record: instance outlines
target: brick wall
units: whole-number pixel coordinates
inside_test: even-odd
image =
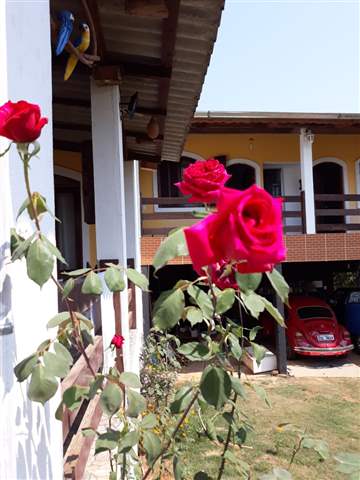
[[[287,249],[287,262],[335,261],[354,260],[360,260],[360,232],[354,233],[336,233],[309,235],[293,235],[285,236],[285,241]],[[142,265],[150,265],[157,249],[164,237],[160,236],[144,236],[141,240],[141,249]],[[189,257],[178,257],[170,262],[170,264],[191,264]]]

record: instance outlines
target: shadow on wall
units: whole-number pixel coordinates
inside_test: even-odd
[[[48,445],[50,441],[50,417],[54,422],[47,403],[44,408],[40,405],[35,406],[27,399],[26,392],[27,387],[25,383],[20,386],[17,382],[13,369],[18,361],[16,349],[16,325],[13,325],[11,316],[12,306],[12,285],[10,276],[5,272],[5,264],[10,260],[5,256],[9,250],[9,244],[5,243],[0,248],[0,394],[1,409],[0,413],[1,423],[1,442],[7,449],[8,455],[3,454],[1,458],[4,464],[0,466],[0,478],[11,480],[20,479],[36,480],[55,479],[51,466]],[[13,402],[16,396],[22,396],[21,407],[19,401]]]

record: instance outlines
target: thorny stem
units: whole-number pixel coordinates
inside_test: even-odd
[[[33,218],[35,224],[36,230],[39,236],[39,238],[42,233],[40,223],[35,206],[33,200],[30,184],[29,173],[29,154],[25,153],[23,155],[20,153],[23,163],[23,169],[24,173],[25,185],[30,207]],[[93,377],[96,378],[96,374],[91,364],[84,347],[78,328],[77,319],[68,299],[65,299],[66,305],[70,315],[71,320],[73,325],[76,344],[80,352],[83,356],[90,371]],[[52,280],[60,291],[63,292],[63,288],[59,281],[58,281],[52,273],[51,278]]]
[[[219,469],[217,480],[221,479],[224,472],[225,465],[226,461],[226,457],[225,456],[228,449],[231,437],[231,426],[229,423],[226,440],[224,446],[223,452],[221,456],[221,463]],[[233,417],[235,412],[235,407],[238,396],[239,395],[235,392],[233,399],[233,405],[231,411],[231,417]],[[239,311],[240,325],[243,330],[243,324],[242,307],[240,302],[238,298]],[[240,360],[237,363],[237,373],[239,380],[241,377]],[[241,339],[241,348],[245,347],[244,346],[244,338],[242,334]]]
[[[151,467],[148,468],[141,480],[146,480],[149,476],[152,471],[155,464],[166,452],[169,448],[172,442],[176,436],[179,430],[197,399],[201,391],[197,390],[183,414],[177,423],[169,439],[158,455],[155,458]]]

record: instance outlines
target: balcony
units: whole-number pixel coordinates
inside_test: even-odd
[[[142,236],[166,236],[173,228],[190,225],[198,220],[194,215],[194,211],[199,210],[199,206],[187,202],[185,198],[173,197],[151,198],[141,198],[141,218]],[[360,210],[358,206],[360,202],[360,194],[315,194],[315,203],[316,233],[340,233],[360,231]],[[304,192],[297,196],[283,196],[283,218],[285,235],[297,235],[306,233],[306,220]]]

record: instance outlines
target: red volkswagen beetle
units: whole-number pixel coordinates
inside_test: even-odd
[[[306,296],[294,296],[290,298],[290,304],[291,308],[288,308],[286,313],[288,352],[289,358],[296,354],[310,356],[337,356],[346,355],[353,347],[349,333],[343,326],[339,324],[333,311],[325,301],[316,297]]]
[[[285,315],[287,329],[286,329],[288,357],[289,359],[293,358],[296,354],[306,356],[338,356],[345,355],[354,348],[349,333],[343,326],[339,324],[333,311],[325,301],[319,298],[310,296],[291,296],[289,300],[290,308],[286,308]],[[269,317],[266,315],[262,318],[263,322],[263,330],[264,334],[274,334],[274,321],[269,322]]]

